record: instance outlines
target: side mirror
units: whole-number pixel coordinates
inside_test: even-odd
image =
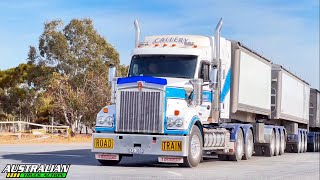
[[[108,81],[111,82],[113,81],[114,77],[116,77],[116,67],[112,66],[109,67],[109,72]]]

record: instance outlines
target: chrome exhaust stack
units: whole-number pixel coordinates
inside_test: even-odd
[[[139,46],[140,42],[140,34],[141,32],[139,24],[137,18],[134,22],[135,30],[136,31],[135,34],[135,47],[137,48]]]
[[[215,57],[216,58],[212,59],[211,65],[210,76],[210,85],[212,92],[214,96],[212,101],[211,116],[211,123],[217,123],[219,122],[220,114],[220,102],[221,82],[221,77],[220,79],[221,69],[220,50],[220,41],[222,25],[222,18],[221,18],[218,23],[215,29],[214,40]]]

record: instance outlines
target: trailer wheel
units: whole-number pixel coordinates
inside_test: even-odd
[[[182,164],[178,164],[181,166],[186,167],[196,167],[200,162],[202,158],[203,154],[203,139],[200,130],[197,126],[193,126],[191,133],[189,137],[189,143],[188,156],[186,157],[184,157],[184,161]]]
[[[119,154],[119,160],[102,160],[98,159],[98,161],[101,165],[106,166],[113,166],[119,164],[122,158],[121,154],[120,156]]]
[[[248,135],[247,143],[244,146],[244,150],[245,152],[243,157],[241,158],[244,160],[248,160],[252,157],[254,145],[253,140],[253,135],[251,130],[249,130]]]
[[[284,154],[285,148],[285,142],[286,144],[285,139],[285,135],[284,131],[280,131],[280,155],[283,154]]]
[[[316,134],[315,137],[315,148],[314,152],[318,152],[320,147],[320,139],[318,134]]]
[[[304,153],[308,152],[307,151],[307,135],[308,134],[304,133]]]
[[[244,141],[243,130],[240,128],[237,135],[235,147],[235,154],[229,156],[229,160],[235,161],[239,161],[241,160],[244,153]]]
[[[280,132],[276,133],[275,141],[276,139],[275,144],[275,149],[274,156],[276,156],[280,154],[280,142],[281,144],[280,139]]]
[[[300,149],[299,153],[303,153],[304,151],[304,138],[302,133],[299,135],[301,136],[300,141]]]
[[[270,137],[270,142],[267,146],[265,154],[267,157],[272,157],[274,155],[275,149],[275,142],[276,144],[275,140],[276,142],[275,138],[275,134],[273,130]]]

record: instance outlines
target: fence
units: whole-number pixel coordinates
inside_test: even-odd
[[[0,121],[0,136],[2,131],[4,133],[6,132],[16,135],[21,139],[22,132],[23,133],[31,133],[35,134],[48,133],[54,134],[55,133],[63,134],[65,131],[66,135],[66,138],[69,138],[70,134],[70,131],[69,126],[65,126],[47,125],[39,124],[21,121]],[[32,128],[30,127],[38,127],[36,128]],[[39,127],[41,128],[43,129],[39,129]]]

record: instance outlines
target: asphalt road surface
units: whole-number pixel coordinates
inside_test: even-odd
[[[297,179],[310,180],[312,179],[319,180],[319,153],[311,153],[297,154],[287,153],[283,155],[275,157],[259,157],[255,156],[251,159],[247,161],[234,162],[226,161],[220,161],[216,158],[211,158],[206,160],[197,167],[192,169],[179,167],[176,165],[163,164],[157,163],[157,157],[153,156],[146,156],[136,155],[132,157],[125,157],[118,166],[101,166],[94,158],[94,154],[90,152],[90,144],[75,144],[71,145],[0,145],[0,171],[2,171],[6,164],[19,163],[43,163],[47,164],[54,163],[59,164],[63,163],[72,164],[68,174],[67,179],[83,179],[87,180],[102,179],[117,179],[121,180],[126,179],[194,179],[247,179]],[[0,179],[5,179],[5,174],[0,174]]]

